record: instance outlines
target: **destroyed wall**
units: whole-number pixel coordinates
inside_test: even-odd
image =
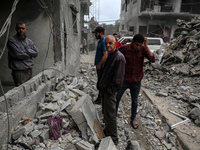
[[[79,52],[80,38],[80,24],[78,20],[80,20],[80,16],[79,12],[80,8],[80,1],[67,1],[63,0],[53,1],[38,1],[32,0],[28,1],[24,0],[20,0],[13,15],[10,31],[10,36],[15,35],[15,23],[20,20],[25,22],[28,28],[27,35],[39,49],[39,56],[34,60],[35,64],[33,70],[33,78],[20,86],[8,91],[5,95],[0,97],[0,106],[1,110],[0,114],[1,122],[0,122],[2,130],[0,134],[0,145],[8,141],[12,132],[17,125],[20,119],[26,116],[34,117],[37,109],[37,103],[43,99],[44,93],[52,88],[60,78],[68,74],[76,73],[80,64]],[[7,56],[7,48],[0,60],[1,71],[0,78],[3,85],[13,85],[13,80],[11,76],[11,71],[8,67]],[[3,25],[11,10],[13,1],[10,0],[6,1],[2,1],[0,6],[1,18],[0,24]],[[1,38],[0,47],[2,48],[5,42],[5,35]],[[6,107],[8,107],[9,117],[9,126],[8,123],[8,119],[6,113]],[[6,135],[9,129],[9,137]],[[46,70],[43,72],[43,65]]]
[[[200,13],[196,8],[195,11],[191,11],[193,7],[195,7],[199,5],[198,3],[190,3],[189,5],[189,1],[183,1],[179,0],[175,1],[175,2],[171,0],[161,1],[149,1],[139,0],[137,1],[129,2],[127,5],[127,11],[124,10],[126,9],[121,9],[120,20],[122,20],[120,23],[120,30],[119,32],[123,35],[130,34],[129,27],[134,28],[134,32],[131,33],[137,34],[139,33],[144,35],[145,36],[152,36],[163,37],[164,33],[163,28],[169,28],[171,32],[169,36],[171,38],[173,38],[176,27],[176,19],[181,19],[188,20]],[[122,8],[126,6],[126,4],[124,0],[123,0],[121,4]],[[182,7],[186,7],[190,9],[185,9],[185,11],[181,11]],[[157,26],[156,28],[151,30],[152,26]],[[154,31],[159,31],[160,32],[156,32]]]

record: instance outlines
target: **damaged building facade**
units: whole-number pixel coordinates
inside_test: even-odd
[[[89,0],[85,1],[81,0],[58,0],[54,1],[40,0],[35,1],[35,0],[9,0],[1,2],[1,19],[0,23],[1,27],[5,27],[6,32],[1,36],[0,47],[1,58],[0,59],[0,65],[1,69],[0,76],[1,82],[4,88],[8,88],[3,93],[6,92],[4,97],[1,89],[0,105],[1,111],[1,128],[3,129],[0,134],[0,146],[11,138],[7,135],[8,130],[11,134],[21,118],[25,116],[33,117],[36,112],[37,103],[44,97],[45,92],[52,88],[51,86],[56,84],[60,78],[62,78],[68,74],[72,74],[76,73],[80,65],[80,50],[81,28],[81,21],[88,12],[84,11],[81,9],[83,5],[88,9],[90,4]],[[16,34],[15,25],[19,21],[24,21],[28,29],[26,36],[31,39],[38,48],[39,52],[38,57],[34,59],[33,78],[18,87],[14,87],[14,83],[12,78],[11,71],[8,67],[8,51],[5,47],[7,42],[7,38]],[[10,120],[9,125],[7,121],[6,110],[6,105],[9,112]],[[10,23],[7,18],[11,19]]]
[[[182,19],[186,21],[188,21],[195,16],[197,16],[200,12],[199,8],[200,4],[198,0],[188,1],[190,0],[175,0],[177,1],[169,0],[122,0],[121,3],[120,26],[119,30],[121,35],[124,36],[131,36],[138,33],[142,34],[145,36],[154,37],[158,37],[165,38],[163,37],[172,38],[177,37],[178,31],[176,33],[176,20],[178,19]]]

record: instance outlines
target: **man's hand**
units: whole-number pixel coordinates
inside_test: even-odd
[[[102,66],[98,65],[97,64],[96,69],[100,69],[101,67]]]
[[[147,47],[148,41],[147,37],[145,37],[144,40],[144,46]]]

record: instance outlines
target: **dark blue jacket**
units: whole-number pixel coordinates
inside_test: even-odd
[[[37,48],[30,39],[26,37],[24,40],[19,40],[19,39],[16,34],[15,36],[10,37],[7,44],[8,50],[8,58],[9,68],[13,70],[27,70],[33,67],[34,63],[32,57],[36,58],[38,54],[38,50]]]
[[[106,93],[111,95],[117,92],[121,87],[123,82],[125,70],[125,66],[126,62],[123,54],[117,49],[112,53],[109,53],[108,58],[107,58],[104,66],[103,66],[101,74],[99,79],[97,83],[97,89],[99,89],[102,93],[106,92]]]

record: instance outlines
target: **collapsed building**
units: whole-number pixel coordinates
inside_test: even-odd
[[[199,16],[197,15],[200,14],[199,8],[200,4],[198,0],[193,0],[192,2],[189,0],[178,0],[174,1],[170,0],[121,0],[121,4],[120,23],[119,33],[123,36],[132,36],[135,34],[139,33],[145,35],[143,36],[158,37],[163,37],[161,38],[167,37],[167,39],[171,38],[176,37],[177,34],[180,34],[176,30],[177,26],[176,25],[176,21],[177,19],[181,19],[187,21],[188,21],[195,16]]]

